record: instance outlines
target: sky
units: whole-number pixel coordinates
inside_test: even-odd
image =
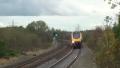
[[[51,28],[53,27],[57,29],[65,30],[70,31],[74,31],[77,26],[78,25],[79,25],[81,30],[92,29],[96,26],[99,26],[104,24],[100,22],[97,21],[100,20],[102,21],[103,19],[99,17],[98,19],[94,19],[96,18],[93,16],[90,17],[86,16],[26,16],[28,17],[24,16],[11,16],[7,17],[9,16],[3,16],[5,17],[0,17],[0,20],[2,24],[0,24],[0,25],[4,26],[8,25],[6,26],[11,26],[14,19],[14,25],[20,26],[24,26],[25,27],[30,23],[33,21],[36,21],[41,20],[45,21],[47,25]],[[3,22],[5,23],[2,23]]]
[[[6,26],[11,25],[13,19],[15,23],[15,25],[21,25],[26,26],[26,25],[34,20],[36,21],[38,20],[42,20],[46,22],[50,27],[59,28],[57,29],[67,30],[71,31],[74,30],[75,26],[79,24],[82,30],[91,29],[95,28],[95,26],[99,26],[103,25],[104,21],[103,21],[105,16],[110,15],[108,16],[112,15],[111,16],[115,15],[118,11],[117,9],[113,10],[111,10],[109,5],[102,0],[0,0],[0,27],[2,27]]]

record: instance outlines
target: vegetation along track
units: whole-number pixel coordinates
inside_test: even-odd
[[[44,63],[45,62],[46,62],[51,59],[55,56],[61,56],[64,54],[64,55],[71,50],[71,47],[69,45],[62,42],[62,44],[61,44],[56,48],[48,52],[41,55],[37,56],[25,61],[19,63],[13,64],[15,65],[10,65],[3,68],[34,68]],[[61,54],[62,55],[60,55],[60,54]]]

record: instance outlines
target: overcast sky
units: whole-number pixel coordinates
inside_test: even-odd
[[[23,17],[23,15],[27,16],[25,15],[31,16],[31,15],[35,16],[38,15],[36,16],[41,15],[48,15],[46,16],[51,15],[76,15],[74,16],[79,15],[88,15],[92,13],[97,14],[101,14],[99,15],[103,14],[101,15],[109,14],[108,12],[112,11],[107,7],[109,6],[106,6],[104,0],[0,0],[0,15],[7,16],[5,15],[10,16],[8,15],[12,16],[10,15],[14,16],[13,15],[17,16],[22,15]]]
[[[6,26],[10,25],[13,19],[14,19],[16,25],[21,25],[25,26],[29,23],[34,20],[44,20],[50,27],[61,28],[59,29],[70,30],[74,30],[75,25],[79,24],[81,27],[81,29],[90,29],[95,28],[93,27],[100,25],[100,27],[103,23],[104,18],[106,15],[110,15],[113,16],[116,12],[117,14],[118,10],[111,10],[109,6],[103,1],[105,0],[0,0],[0,26]],[[35,17],[36,16],[38,17]]]
[[[1,23],[0,25],[3,26],[7,26],[5,25],[9,26],[12,25],[13,19],[14,21],[14,25],[16,25],[21,26],[19,25],[25,26],[33,21],[36,21],[41,20],[45,21],[50,28],[55,27],[53,28],[59,29],[71,31],[74,31],[76,26],[79,24],[79,25],[81,29],[81,30],[92,29],[96,27],[94,26],[100,26],[104,24],[103,22],[103,18],[102,17],[98,17],[96,20],[96,16],[26,16],[28,17],[24,16],[3,16],[5,17],[0,17],[0,22],[1,20],[0,24]]]

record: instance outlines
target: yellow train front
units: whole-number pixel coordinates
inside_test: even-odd
[[[72,47],[75,48],[79,48],[79,50],[82,46],[82,33],[78,32],[72,32],[71,34],[71,38],[72,42],[71,40],[72,44]]]

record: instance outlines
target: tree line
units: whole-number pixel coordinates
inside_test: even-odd
[[[98,66],[98,68],[120,68],[120,41],[119,43],[120,39],[120,14],[118,17],[118,22],[113,25],[113,26],[107,24],[103,27],[105,28],[98,27],[94,30],[89,30],[84,32],[84,40],[88,46],[88,47],[92,49],[94,53],[94,57]]]
[[[105,24],[104,28],[98,27],[97,26],[95,30],[88,30],[84,32],[84,40],[88,46],[94,53],[95,62],[97,63],[98,67],[99,68],[120,68],[120,41],[119,43],[120,39],[120,10],[116,15],[117,19],[118,17],[117,22],[114,22],[114,25],[111,26],[112,18],[111,16],[106,16],[104,21],[106,22],[106,26]],[[112,11],[113,10],[117,8],[115,7],[120,7],[120,1],[110,0],[103,0],[106,1],[110,6]]]
[[[68,33],[65,31],[60,31],[62,30],[51,28],[53,29],[49,28],[49,27],[44,21],[40,20],[38,21],[34,21],[28,24],[27,27],[20,26],[16,26],[8,27],[0,28],[0,57],[4,57],[15,56],[18,54],[24,54],[24,52],[28,51],[32,51],[40,49],[45,49],[50,47],[51,46],[52,46],[53,37],[54,37],[53,33],[55,32],[59,34],[58,38],[61,39],[66,36],[64,34]]]

